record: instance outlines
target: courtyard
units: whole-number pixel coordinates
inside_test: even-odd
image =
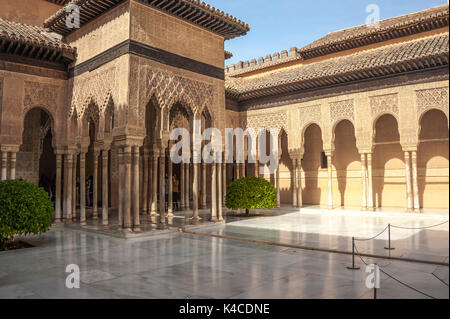
[[[25,240],[36,247],[0,253],[0,298],[79,298],[86,299],[109,298],[158,298],[190,299],[217,298],[250,299],[257,298],[276,299],[319,298],[342,299],[373,299],[373,291],[365,287],[367,275],[364,267],[356,271],[345,269],[351,261],[351,256],[345,254],[299,249],[258,243],[258,240],[269,240],[275,242],[308,245],[312,247],[350,249],[342,243],[349,242],[349,234],[365,237],[383,228],[388,221],[395,222],[396,213],[378,213],[355,217],[355,212],[335,212],[334,216],[324,211],[289,212],[285,211],[276,216],[237,220],[232,219],[225,225],[203,225],[195,230],[204,233],[229,235],[236,239],[226,239],[176,232],[137,239],[126,240],[83,230],[78,230],[60,226],[53,227],[51,231],[38,237],[27,237]],[[362,258],[366,263],[376,263],[396,281],[382,273],[378,298],[444,298],[449,299],[448,236],[448,223],[437,227],[434,231],[428,230],[395,232],[393,238],[398,250],[391,253],[418,259],[430,258],[437,263],[410,262],[377,258]],[[403,226],[422,227],[440,223],[445,220],[445,215],[423,215],[411,214],[401,220]],[[66,289],[66,267],[69,263],[80,267],[80,289]],[[379,242],[360,246],[366,252],[381,253],[376,247],[385,245],[385,236]],[[241,242],[239,238],[253,238],[256,242]],[[396,279],[422,292],[417,292],[401,284]],[[328,231],[327,226],[333,225],[334,233]],[[358,257],[357,264],[364,266]]]

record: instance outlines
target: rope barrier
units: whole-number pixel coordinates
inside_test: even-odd
[[[395,281],[406,287],[431,299],[438,299],[434,297],[415,288],[403,282],[389,274],[383,270],[379,267],[380,272],[381,272]],[[356,246],[355,245],[355,250],[357,255],[366,266],[370,265],[367,263],[366,262],[359,253],[359,252]]]
[[[399,229],[413,230],[426,229],[437,227],[443,225],[447,223],[449,223],[449,221],[447,221],[436,225],[424,227],[412,228],[405,227],[399,226],[391,225],[391,227]]]
[[[389,227],[388,225],[384,230],[375,236],[367,239],[359,239],[355,238],[355,241],[369,241],[374,239],[378,237],[386,231]]]

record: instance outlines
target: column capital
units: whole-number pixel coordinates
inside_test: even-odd
[[[418,145],[416,144],[409,144],[407,145],[400,145],[402,146],[402,150],[405,152],[417,152],[418,148]]]
[[[3,144],[0,146],[0,150],[3,152],[11,152],[15,153],[19,152],[20,146],[21,145],[9,144]]]

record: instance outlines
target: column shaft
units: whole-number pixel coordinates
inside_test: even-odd
[[[211,166],[211,221],[217,221],[217,187],[216,189],[217,182],[217,178],[216,165],[213,163]]]
[[[142,207],[143,215],[147,215],[148,211],[148,193],[149,179],[148,160],[148,155],[144,153],[143,160],[143,180],[142,185],[143,183],[142,190]]]
[[[188,209],[190,208],[190,163],[187,163],[185,169],[185,192],[184,197],[185,195],[185,208]]]
[[[99,153],[98,151],[94,151],[93,170],[93,220],[98,219],[98,161]]]
[[[168,207],[168,217],[173,217],[173,164],[171,159],[169,156],[168,161]]]
[[[275,183],[277,195],[277,207],[280,208],[281,206],[280,189],[280,173],[279,164],[278,166],[275,175]]]
[[[2,151],[1,154],[2,155],[1,162],[1,180],[6,180],[7,178],[7,172],[8,156],[8,152],[4,151]]]
[[[123,218],[124,222],[123,227],[126,231],[131,231],[132,224],[131,215],[131,159],[131,155],[132,157],[131,151],[132,151],[130,146],[125,146],[124,149],[124,159],[123,157],[124,165],[123,163],[124,169],[124,176],[123,185],[124,191]]]
[[[165,181],[166,183],[165,176],[165,149],[161,149],[160,164],[160,174],[159,172],[160,178],[160,190],[159,188],[160,200],[159,210],[160,218],[160,228],[163,229],[166,227],[165,222],[166,224],[166,219],[165,208],[166,210],[165,201]]]
[[[81,151],[80,156],[80,176],[79,180],[80,186],[80,223],[82,226],[86,225],[86,190],[85,165],[86,167],[85,153]]]
[[[328,207],[329,209],[333,209],[333,194],[332,190],[333,186],[332,179],[332,157],[331,155],[327,155],[328,173]]]
[[[124,186],[125,177],[124,162],[124,151],[123,147],[119,147],[118,150],[119,171],[118,192],[119,197],[118,208],[118,221],[119,227],[123,227],[124,223],[124,193],[125,195]]]
[[[297,180],[298,184],[297,189],[297,207],[301,208],[303,207],[302,188],[302,178],[301,180],[302,174],[301,175],[302,162],[300,157],[297,161]]]
[[[297,207],[297,192],[298,194],[297,188],[298,184],[297,183],[297,159],[294,159],[292,160],[293,164],[292,176],[293,182],[293,187],[292,191],[293,201],[293,207]]]
[[[373,162],[371,153],[367,153],[367,162],[368,182],[368,186],[367,184],[368,190],[368,201],[367,199],[368,205],[368,209],[373,210],[375,209],[373,191],[373,166],[372,164]]]
[[[157,195],[158,185],[158,157],[154,155],[152,161],[153,161],[152,178],[152,199],[151,212],[151,216],[156,216],[158,215],[157,210],[157,199],[158,193]]]
[[[413,193],[412,188],[411,173],[410,154],[409,152],[405,152],[405,172],[406,178],[407,198],[407,208],[408,212],[412,212],[414,207],[413,204]]]
[[[16,178],[16,152],[10,152],[10,178],[11,180],[15,180]]]
[[[199,220],[198,194],[198,180],[199,180],[198,176],[198,172],[199,164],[194,162],[192,165],[193,165],[193,187],[192,191],[193,197],[193,218],[194,222]]]
[[[227,185],[227,165],[225,161],[222,164],[222,181],[223,185],[222,186],[222,206],[225,207],[225,200]]]
[[[65,177],[65,184],[66,192],[65,205],[66,209],[65,214],[65,218],[67,222],[70,222],[72,217],[71,211],[72,211],[72,174],[73,172],[72,167],[73,165],[72,154],[66,154],[65,157],[65,168],[66,172]]]
[[[214,164],[214,163],[211,165],[217,165],[218,181],[217,180],[218,190],[217,206],[218,208],[218,219],[219,221],[223,221],[223,208],[222,201],[223,203],[222,184],[222,179],[223,175],[221,171],[221,168],[222,164],[220,163]]]
[[[181,211],[185,209],[185,166],[184,162],[181,162],[180,165],[180,172],[179,191],[178,199],[180,202]]]
[[[61,175],[62,163],[62,155],[60,154],[56,154],[56,179],[55,184],[56,182],[55,207],[55,221],[57,222],[61,222],[62,217],[61,212],[61,181],[62,173]]]
[[[72,183],[72,220],[75,221],[77,220],[77,212],[76,208],[77,200],[77,190],[76,186],[77,176],[77,164],[78,156],[79,155],[75,154],[73,156],[73,164]]]
[[[108,164],[109,157],[109,151],[107,150],[103,150],[102,153],[102,222],[103,226],[108,226],[109,220],[108,222],[109,206],[109,193],[108,195],[109,187],[108,169],[109,163]]]
[[[367,154],[363,153],[361,155],[361,170],[362,190],[362,209],[365,210],[367,209],[367,176],[366,159],[366,155]]]
[[[207,168],[206,163],[203,162],[201,165],[202,169],[202,185],[201,189],[202,207],[203,209],[206,208],[207,201],[206,200],[206,172]]]
[[[140,162],[140,152],[138,146],[134,146],[133,149],[133,173],[132,171],[133,177],[132,193],[133,223],[133,231],[138,232],[140,231],[140,208],[139,203],[140,185],[139,176],[140,166],[139,168]]]

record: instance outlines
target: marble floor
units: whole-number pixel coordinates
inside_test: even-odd
[[[177,299],[208,298],[235,298],[239,299],[256,298],[285,298],[289,299],[306,298],[372,298],[373,291],[366,288],[366,274],[364,268],[354,272],[345,268],[349,261],[349,257],[344,255],[284,248],[181,233],[170,233],[143,239],[126,240],[94,233],[59,227],[55,227],[49,232],[39,237],[26,237],[35,247],[21,250],[0,252],[0,298],[173,298]],[[373,260],[366,258],[367,263],[378,262],[383,270],[400,280],[436,298],[449,298],[449,267],[421,264],[399,261]],[[428,298],[403,286],[385,275],[381,275],[381,287],[378,292],[378,298]],[[65,283],[68,275],[65,271],[68,264],[77,264],[81,269],[81,283],[79,289],[67,289]]]
[[[448,213],[408,214],[402,211],[365,212],[349,209],[339,209],[331,211],[314,207],[312,208],[304,208],[300,211],[284,209],[288,212],[283,215],[236,220],[228,222],[224,225],[203,228],[199,232],[225,236],[308,247],[344,251],[351,251],[352,245],[352,237],[356,238],[356,245],[359,252],[381,256],[390,256],[438,262],[448,263],[449,251],[449,223],[444,223],[449,220]],[[391,229],[391,244],[397,249],[390,251],[384,249],[388,239],[388,232],[386,228],[389,224],[393,225]],[[374,240],[366,240],[375,236],[380,233]],[[429,228],[425,228],[435,225],[440,226]]]

